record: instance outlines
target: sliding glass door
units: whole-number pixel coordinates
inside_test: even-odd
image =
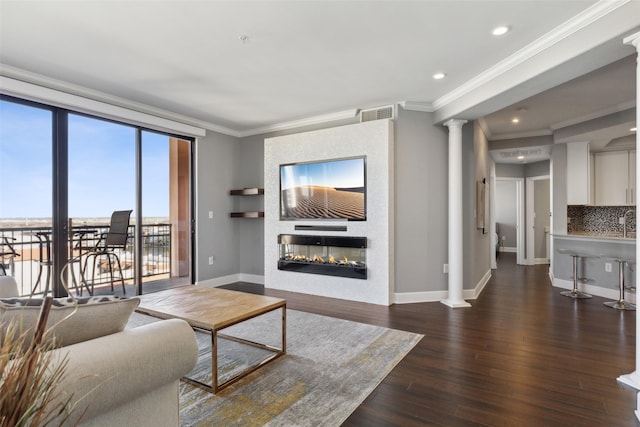
[[[153,132],[143,131],[141,139],[141,193],[143,233],[142,258],[142,273],[146,279],[141,282],[145,292],[151,290],[161,289],[172,286],[191,283],[191,141]]]
[[[55,289],[57,295],[66,293],[57,277],[67,278],[67,288],[72,291],[90,290],[96,293],[123,293],[121,281],[112,284],[111,270],[116,267],[116,278],[122,268],[127,295],[192,283],[192,218],[191,175],[192,141],[134,126],[4,97],[0,103],[0,242],[3,253],[10,242],[17,255],[3,256],[2,265],[11,266],[11,274],[15,275],[23,295],[44,293],[48,289]],[[89,251],[109,229],[111,213],[123,210],[132,210],[126,246],[117,249],[118,263],[104,256],[93,257],[87,262]]]
[[[4,254],[1,260],[0,274],[6,273],[15,277],[22,295],[28,295],[33,292],[43,292],[47,286],[51,289],[50,245],[52,225],[52,168],[53,112],[49,109],[11,102],[0,101],[0,253]]]
[[[122,280],[118,280],[122,271],[127,293],[136,294],[135,281],[134,219],[128,231],[129,237],[124,248],[111,249],[118,258],[118,266],[113,256],[106,255],[91,255],[90,249],[98,244],[102,245],[106,240],[99,240],[109,231],[111,214],[115,211],[136,210],[136,131],[135,127],[75,114],[69,114],[68,123],[68,203],[70,256],[72,272],[67,279],[73,288],[86,285],[91,293],[102,293],[123,292]]]

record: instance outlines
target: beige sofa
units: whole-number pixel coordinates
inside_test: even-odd
[[[195,334],[186,321],[176,319],[159,321],[130,329],[124,329],[130,315],[139,302],[136,297],[98,303],[53,307],[47,323],[61,346],[52,350],[54,366],[66,358],[67,364],[64,377],[58,385],[58,399],[67,400],[70,396],[73,407],[70,418],[63,424],[59,421],[53,424],[95,426],[179,426],[179,380],[194,368],[198,355],[198,350]],[[11,307],[12,299],[3,299],[0,304],[0,333],[12,320],[19,319],[26,324],[34,324],[41,307]],[[10,279],[4,279],[1,284],[4,288],[3,296],[14,296],[17,292]]]
[[[71,394],[76,403],[72,418],[65,424],[74,425],[79,415],[86,409],[79,425],[90,426],[179,426],[179,380],[195,366],[198,351],[194,332],[185,321],[174,319],[157,322],[53,350],[57,359],[68,357],[67,375],[60,385],[61,399]]]

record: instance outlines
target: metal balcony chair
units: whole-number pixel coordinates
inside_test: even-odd
[[[125,250],[128,238],[128,231],[132,210],[126,210],[124,211],[114,211],[111,217],[109,231],[101,235],[96,245],[90,250],[82,255],[85,257],[83,266],[81,270],[85,287],[87,278],[87,267],[89,263],[89,259],[93,259],[91,274],[91,294],[94,294],[95,276],[96,267],[102,271],[108,271],[109,275],[112,293],[114,290],[114,282],[120,279],[124,295],[126,291],[122,267],[119,257],[116,250]],[[114,266],[120,275],[119,279],[114,279]],[[101,260],[106,259],[106,264]]]
[[[9,240],[15,240],[15,238],[5,237],[7,236],[2,236],[0,242],[0,267],[3,275],[7,275],[6,269],[8,266],[10,273],[9,275],[14,276],[14,258],[21,255],[15,251]]]

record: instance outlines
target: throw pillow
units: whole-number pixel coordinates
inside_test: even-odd
[[[54,298],[47,322],[45,339],[54,340],[53,347],[61,347],[119,332],[123,330],[131,314],[139,304],[140,299],[112,296],[95,296],[86,298]],[[0,330],[4,331],[11,321],[17,322],[21,331],[27,334],[26,346],[32,341],[35,327],[43,300],[39,298],[13,298],[11,299],[0,299]]]

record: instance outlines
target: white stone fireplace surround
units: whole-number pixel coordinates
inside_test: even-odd
[[[264,203],[265,215],[265,287],[329,297],[385,305],[391,305],[394,288],[393,249],[394,199],[393,195],[394,133],[392,120],[385,119],[279,137],[265,139],[264,155],[265,185]],[[366,155],[367,221],[306,220],[294,221],[281,221],[279,215],[279,165],[284,164],[336,159]],[[367,263],[367,280],[310,274],[278,270],[279,249],[278,234],[288,234],[354,236],[366,236],[368,240],[366,257]],[[333,231],[295,230],[295,225],[346,225],[347,232]]]

